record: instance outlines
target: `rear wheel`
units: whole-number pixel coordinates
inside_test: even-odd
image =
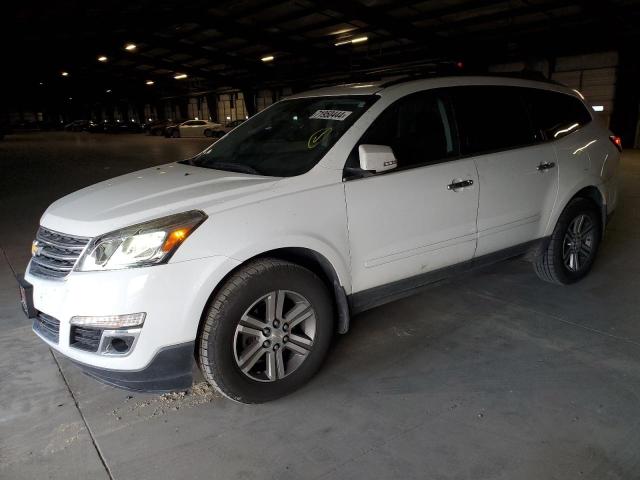
[[[227,397],[242,403],[261,403],[289,394],[303,385],[316,373],[325,357],[331,340],[333,329],[333,311],[332,302],[324,282],[312,272],[298,265],[275,259],[260,259],[247,264],[234,273],[214,297],[205,318],[198,340],[199,363],[206,379]]]
[[[588,274],[594,262],[602,233],[602,225],[598,208],[592,201],[584,198],[576,198],[569,203],[559,218],[547,247],[534,260],[535,271],[542,280],[559,284],[568,284],[576,282]]]

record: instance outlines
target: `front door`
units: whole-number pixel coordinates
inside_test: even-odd
[[[472,258],[476,245],[476,219],[478,204],[478,179],[474,161],[470,159],[457,159],[457,141],[450,123],[450,114],[447,102],[432,91],[412,94],[395,102],[380,115],[364,135],[358,144],[374,144],[391,146],[398,162],[398,169],[346,181],[345,188],[350,246],[353,293],[422,274]],[[349,168],[358,165],[357,145],[348,162]]]

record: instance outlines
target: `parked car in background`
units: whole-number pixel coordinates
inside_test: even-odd
[[[235,128],[245,122],[245,119],[236,119],[238,120],[231,121],[227,123],[223,126],[221,130],[225,133],[227,133]]]
[[[143,124],[143,131],[147,134],[153,136],[157,136],[164,135],[166,128],[176,123],[169,120],[156,120]]]
[[[21,132],[36,132],[41,130],[41,126],[39,122],[34,120],[24,120],[19,122],[11,124],[11,130],[16,133]]]
[[[141,133],[143,130],[142,125],[136,122],[124,121],[102,121],[104,122],[95,123],[89,127],[89,131],[93,133]]]
[[[128,389],[160,391],[189,388],[195,364],[214,387],[233,400],[248,403],[264,402],[288,394],[308,381],[320,368],[335,332],[347,333],[352,315],[414,293],[453,275],[523,254],[541,280],[564,286],[585,278],[594,263],[606,225],[617,204],[620,140],[599,122],[577,92],[557,84],[499,77],[437,77],[429,79],[346,85],[297,94],[272,105],[191,159],[130,173],[77,191],[53,203],[43,214],[25,276],[20,281],[23,308],[33,322],[33,330],[50,346],[73,360],[91,376]],[[608,280],[605,274],[587,288]]]
[[[65,125],[64,128],[65,131],[80,132],[85,131],[89,131],[90,129],[95,123],[90,120],[75,120]]]
[[[226,133],[223,125],[221,124],[203,120],[189,120],[169,128],[165,132],[165,136],[174,138],[185,137],[221,137]]]

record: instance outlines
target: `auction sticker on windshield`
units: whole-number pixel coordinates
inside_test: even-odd
[[[333,120],[342,121],[346,119],[352,112],[351,111],[331,110],[318,110],[308,118],[312,119]]]

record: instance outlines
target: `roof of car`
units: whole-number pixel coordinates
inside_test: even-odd
[[[450,86],[475,85],[518,86],[559,91],[575,95],[580,95],[571,89],[558,83],[545,79],[541,76],[536,76],[515,73],[514,74],[478,75],[445,75],[441,76],[433,75],[423,77],[409,76],[401,76],[363,83],[352,83],[327,87],[306,91],[291,95],[287,99],[323,96],[358,95],[369,95],[378,94],[382,95],[386,91],[392,91],[400,88],[404,89],[411,86],[429,87],[436,88]]]

